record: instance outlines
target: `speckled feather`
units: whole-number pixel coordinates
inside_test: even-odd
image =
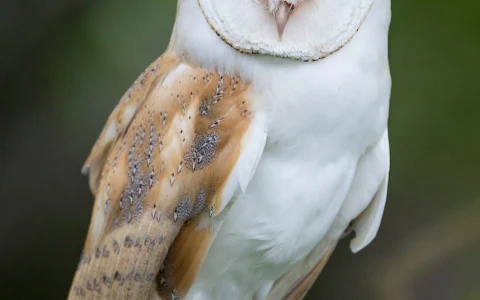
[[[219,213],[224,206],[222,194],[228,179],[240,155],[242,142],[253,117],[249,109],[248,86],[236,78],[214,74],[192,66],[168,52],[147,68],[123,97],[109,118],[83,169],[90,177],[90,185],[95,197],[92,219],[82,255],[71,289],[69,299],[113,298],[118,299],[144,299],[156,285],[156,293],[170,298],[183,297],[191,285],[212,240],[212,232],[206,220]]]

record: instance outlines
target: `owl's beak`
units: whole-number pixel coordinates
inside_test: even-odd
[[[280,40],[282,36],[285,28],[290,16],[292,11],[294,8],[294,6],[284,1],[282,1],[275,15],[276,23],[278,33]]]

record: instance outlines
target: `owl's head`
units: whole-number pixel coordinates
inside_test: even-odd
[[[224,41],[237,50],[244,53],[256,53],[307,61],[321,59],[338,50],[348,42],[358,30],[372,6],[373,0],[197,0],[205,18],[210,26]]]

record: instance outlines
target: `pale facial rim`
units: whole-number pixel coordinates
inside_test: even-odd
[[[329,52],[314,58],[304,59],[306,58],[295,57],[287,55],[281,56],[275,56],[270,53],[264,53],[258,50],[251,49],[247,49],[240,47],[236,47],[234,42],[220,33],[219,29],[215,27],[207,16],[201,3],[202,0],[197,0],[197,3],[206,21],[210,27],[215,33],[218,37],[228,45],[237,51],[244,54],[265,55],[265,56],[278,57],[290,59],[295,61],[308,62],[312,62],[320,60],[326,58],[340,50],[351,41],[356,34],[360,29],[369,14],[371,9],[373,6],[374,0],[372,0],[365,15],[363,17],[359,23],[355,31],[346,39],[341,43],[333,50]]]

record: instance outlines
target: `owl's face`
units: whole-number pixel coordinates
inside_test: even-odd
[[[261,54],[307,61],[316,60],[323,58],[338,50],[348,42],[358,30],[372,6],[373,0],[197,0],[207,21],[212,29],[227,43],[240,52]]]

